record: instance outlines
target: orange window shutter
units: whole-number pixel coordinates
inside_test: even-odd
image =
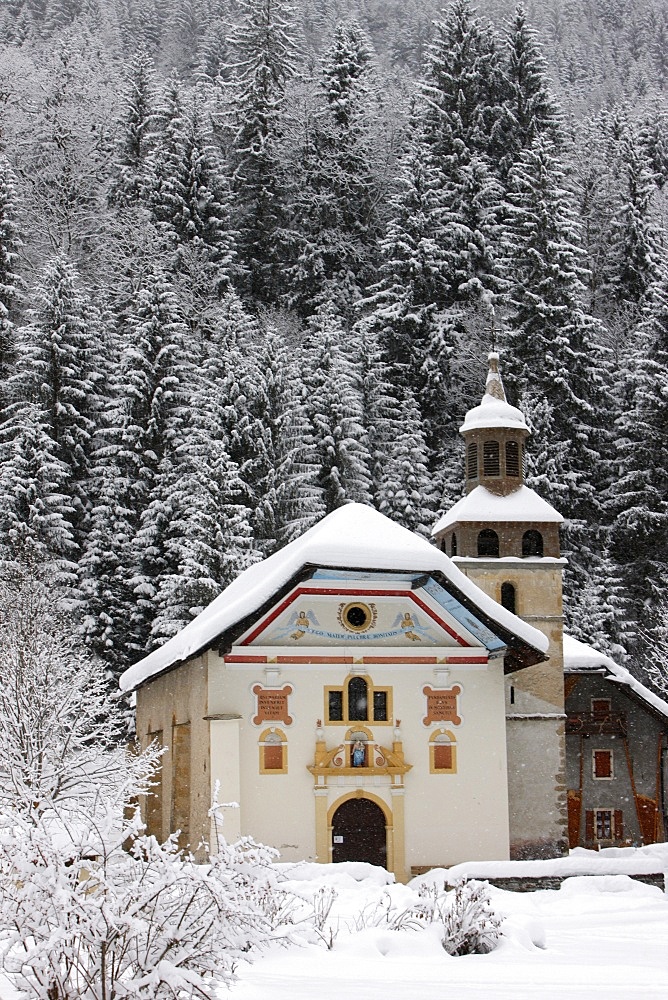
[[[434,768],[437,770],[451,770],[453,765],[452,751],[452,747],[448,745],[436,744],[434,746]]]
[[[264,766],[266,770],[271,770],[275,769],[279,770],[283,768],[283,748],[279,745],[270,745],[264,747]]]
[[[594,841],[594,810],[585,810],[585,841]]]
[[[608,778],[612,776],[612,756],[610,751],[594,751],[594,773],[597,778]]]
[[[623,818],[623,814],[622,810],[614,810],[614,840],[623,840],[624,835]]]

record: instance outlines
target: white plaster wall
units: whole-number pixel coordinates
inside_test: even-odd
[[[438,686],[432,665],[394,666],[369,665],[368,673],[376,686],[393,688],[394,716],[400,718],[405,760],[414,767],[405,777],[407,866],[454,864],[467,859],[504,858],[508,856],[508,802],[503,672],[501,660],[488,665],[452,666],[446,685],[460,684],[461,726],[445,725],[456,735],[458,773],[431,775],[429,769],[429,737],[437,727],[421,724],[427,708],[423,685]],[[241,808],[238,813],[239,831],[278,848],[284,860],[316,859],[314,780],[307,768],[314,761],[316,720],[324,718],[324,690],[327,685],[341,686],[351,670],[347,665],[283,665],[275,686],[289,683],[295,688],[288,704],[295,723],[289,727],[276,724],[288,737],[288,774],[260,775],[258,737],[270,724],[252,725],[255,703],[252,685],[266,682],[264,664],[227,665],[214,653],[209,654],[209,713],[238,714],[238,765]],[[360,774],[337,776],[328,793],[328,807],[360,785],[392,806],[389,777]],[[234,756],[218,738],[212,743],[211,778],[227,788],[231,779],[225,775],[236,766]],[[392,749],[393,724],[367,723],[378,743]],[[331,750],[345,738],[348,724],[324,726],[326,746]]]

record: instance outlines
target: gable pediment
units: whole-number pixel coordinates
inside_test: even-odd
[[[483,648],[486,653],[499,652],[505,648],[502,641],[433,578],[424,574],[390,574],[327,570],[316,570],[309,579],[298,583],[235,641],[235,648],[264,647],[298,650],[306,647],[310,650],[336,647],[410,650],[413,656],[420,650]]]

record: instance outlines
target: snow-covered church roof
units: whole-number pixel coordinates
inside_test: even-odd
[[[506,495],[494,494],[482,485],[479,485],[442,515],[432,530],[434,536],[455,523],[468,522],[538,522],[561,523],[564,519],[551,505],[530,488],[523,485]]]
[[[548,640],[540,631],[524,622],[490,598],[460,571],[447,556],[426,540],[365,505],[351,503],[338,508],[297,539],[273,555],[245,570],[199,615],[162,646],[125,671],[120,680],[122,690],[134,690],[155,675],[198,654],[210,646],[225,632],[262,608],[274,595],[308,565],[345,569],[437,572],[492,621],[542,654],[547,652]]]
[[[610,657],[605,654],[565,633],[563,639],[564,672],[568,674],[593,673],[603,673],[607,680],[627,687],[638,697],[668,719],[668,703],[653,692],[640,682],[625,668],[618,664]]]

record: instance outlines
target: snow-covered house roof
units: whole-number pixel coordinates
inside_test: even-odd
[[[334,511],[299,538],[268,558],[244,571],[205,610],[162,646],[125,671],[120,680],[122,690],[133,690],[161,672],[189,659],[213,645],[223,634],[258,611],[307,567],[313,566],[349,569],[433,572],[486,617],[489,623],[534,650],[536,661],[543,659],[548,647],[548,640],[540,631],[524,622],[490,598],[460,571],[447,556],[427,541],[367,506],[352,502]]]
[[[440,517],[431,534],[436,535],[453,524],[464,522],[535,522],[562,523],[563,517],[552,506],[531,489],[523,485],[506,495],[496,495],[480,484]]]
[[[609,681],[628,687],[636,696],[663,716],[668,718],[668,703],[658,696],[639,681],[625,668],[616,663],[613,659],[605,654],[565,633],[563,639],[564,670],[565,674],[602,673]]]

